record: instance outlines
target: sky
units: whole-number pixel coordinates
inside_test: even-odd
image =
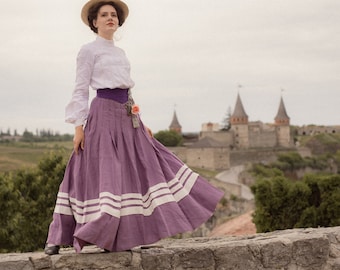
[[[125,0],[131,12],[126,22],[115,35],[115,44],[125,50],[131,64],[131,75],[136,84],[132,91],[136,103],[140,106],[142,121],[155,132],[168,129],[175,109],[183,132],[200,132],[203,122],[221,123],[229,111],[233,110],[239,93],[250,121],[261,121],[265,123],[273,123],[282,96],[292,125],[340,125],[340,0],[219,0],[206,1],[200,0]],[[80,20],[80,11],[86,0],[32,0],[28,1],[2,1],[0,22],[0,131],[17,130],[20,134],[26,129],[33,132],[46,128],[59,133],[73,133],[74,127],[64,121],[65,106],[70,100],[74,86],[76,57],[81,46],[97,38]],[[95,92],[91,90],[91,99]]]

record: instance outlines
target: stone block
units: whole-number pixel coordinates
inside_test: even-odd
[[[289,241],[275,241],[275,240],[267,243],[263,243],[261,247],[262,265],[266,268],[276,268],[278,269],[286,267],[291,263],[292,257],[292,243]]]
[[[118,270],[133,269],[132,265],[132,256],[131,252],[119,252],[115,253],[97,253],[89,254],[91,253],[79,254],[55,255],[53,257],[58,259],[54,263],[54,269],[57,270],[91,270],[98,270],[102,269],[109,270]]]
[[[315,269],[321,269],[322,266],[327,262],[330,250],[330,245],[329,241],[327,237],[318,237],[314,238],[302,239],[296,240],[293,244],[293,257],[296,262],[297,266],[310,267],[306,269],[311,269],[315,267],[320,267]]]
[[[212,251],[208,248],[190,248],[186,249],[174,250],[173,263],[173,269],[178,270],[186,269],[195,270],[201,269],[210,270],[214,270],[215,268],[215,264],[214,255]]]
[[[38,253],[36,254],[32,254],[32,256],[28,258],[31,262],[35,270],[39,270],[52,269],[52,261],[50,256],[46,256],[45,254]]]
[[[258,269],[258,266],[260,263],[259,259],[255,257],[250,247],[241,243],[237,243],[239,244],[234,244],[230,246],[228,245],[220,247],[214,250],[215,259],[216,263],[216,270],[230,270],[253,269]]]
[[[173,269],[173,265],[172,261],[173,261],[174,252],[170,250],[164,249],[151,249],[149,250],[141,251],[141,261],[142,269],[145,270],[162,270]]]
[[[32,253],[21,254],[19,253],[11,253],[9,254],[3,254],[0,258],[0,270],[18,270],[16,269],[25,270],[35,270],[34,266],[33,265],[29,259],[29,257]]]

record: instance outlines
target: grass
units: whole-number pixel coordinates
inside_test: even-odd
[[[310,140],[314,139],[318,140],[321,144],[325,144],[336,143],[340,144],[340,134],[316,134],[318,135],[310,136],[299,136],[297,137],[303,146],[307,144]]]
[[[218,173],[217,171],[214,171],[201,168],[194,167],[192,168],[191,169],[196,172],[200,175],[207,179],[209,179],[209,180],[214,178]]]
[[[211,184],[217,188],[225,192],[226,192],[226,187],[225,183],[215,179],[215,176],[220,172],[211,170],[201,168],[193,167],[191,167],[192,170],[197,173],[204,178]]]
[[[57,151],[64,150],[65,158],[68,158],[71,152],[72,148],[72,141],[68,142],[53,142],[31,143],[27,143],[21,142],[4,144],[0,144],[0,172],[7,172],[14,171],[20,169],[30,168],[35,167],[44,156],[52,151]]]

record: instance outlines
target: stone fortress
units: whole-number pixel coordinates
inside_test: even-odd
[[[175,110],[169,129],[181,133],[186,140],[185,147],[175,147],[171,149],[176,155],[190,166],[215,170],[226,170],[233,166],[255,161],[271,161],[275,159],[278,152],[296,149],[294,141],[294,135],[312,135],[322,133],[340,133],[340,126],[309,126],[297,127],[295,130],[296,134],[292,134],[292,129],[290,123],[290,119],[287,113],[282,96],[281,96],[276,116],[274,118],[274,123],[266,124],[259,121],[251,122],[244,108],[240,95],[238,94],[233,113],[229,116],[229,122],[230,126],[226,129],[221,129],[220,125],[216,123],[204,123],[198,137],[191,136],[191,141],[188,135],[182,133],[182,128],[179,122]]]

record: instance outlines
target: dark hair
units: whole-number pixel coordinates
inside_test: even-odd
[[[114,7],[117,13],[118,18],[119,22],[119,26],[121,26],[123,23],[124,22],[123,17],[123,13],[121,9],[113,2],[109,2],[104,1],[100,2],[99,2],[90,7],[88,13],[88,18],[89,26],[93,32],[98,33],[98,29],[93,25],[93,20],[96,20],[98,15],[98,13],[101,7],[105,5],[110,5]]]

